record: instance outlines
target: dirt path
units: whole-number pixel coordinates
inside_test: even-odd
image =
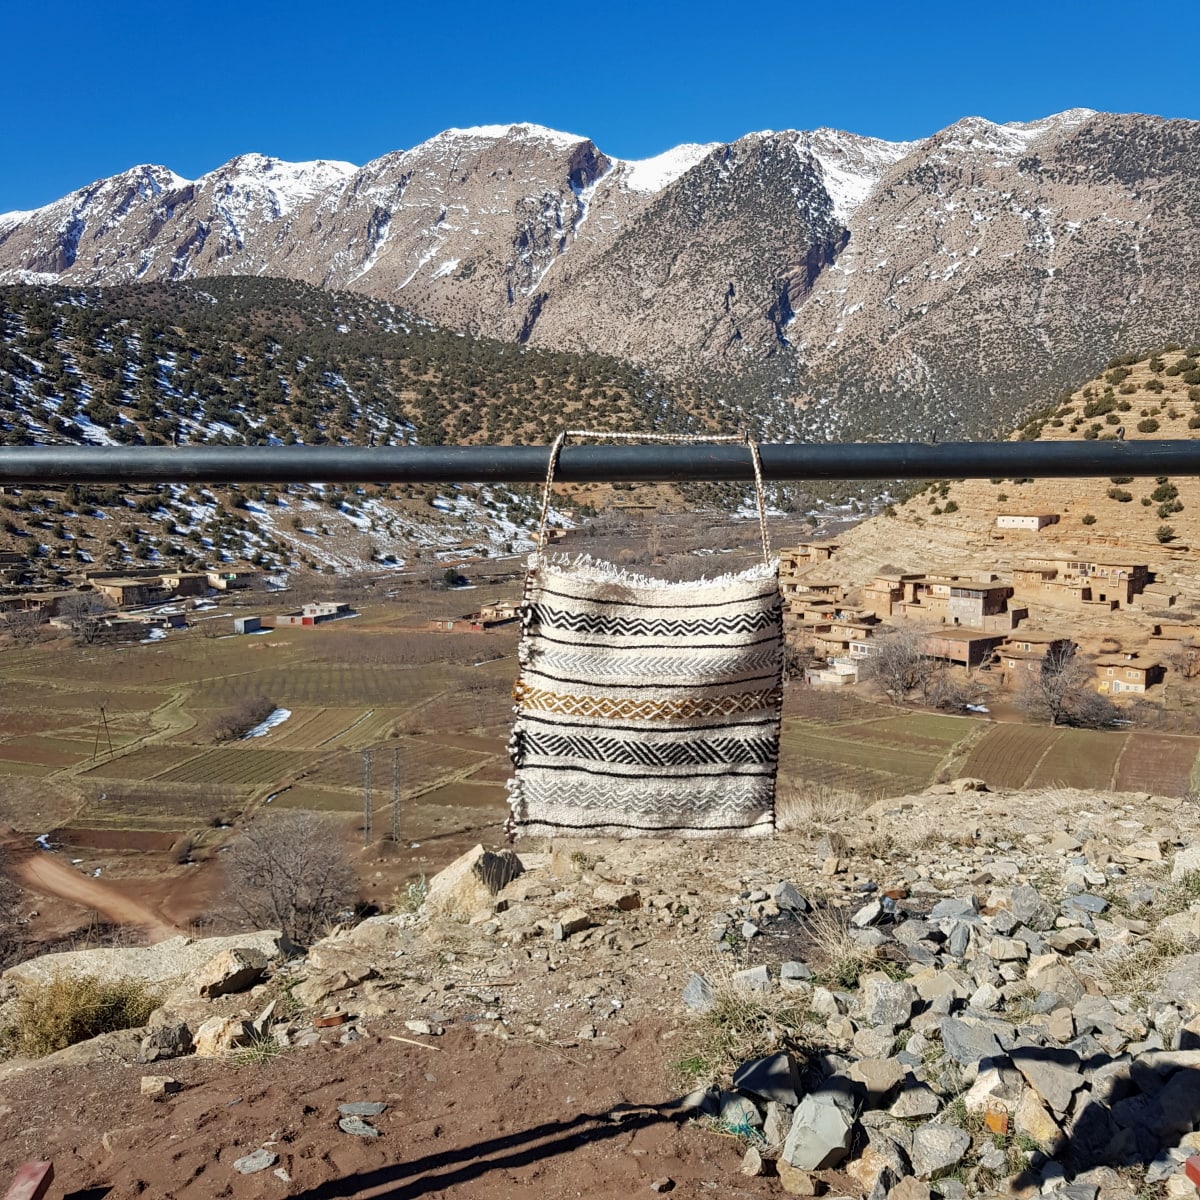
[[[13,874],[23,883],[34,890],[96,911],[115,924],[138,926],[146,930],[154,942],[183,932],[148,907],[108,884],[81,874],[50,854],[30,852],[25,839],[7,827],[0,827],[0,842],[8,852]]]

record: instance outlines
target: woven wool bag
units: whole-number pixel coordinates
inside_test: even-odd
[[[771,559],[757,446],[743,438],[707,438],[712,441],[746,441],[754,466],[764,561],[743,572],[695,582],[676,583],[640,577],[603,562],[547,554],[545,534],[555,467],[564,436],[690,441],[694,439],[568,432],[553,443],[543,498],[539,548],[529,559],[521,614],[520,675],[514,690],[516,720],[508,748],[515,770],[509,784],[509,836],[758,837],[772,835],[782,693],[782,612],[777,562]]]

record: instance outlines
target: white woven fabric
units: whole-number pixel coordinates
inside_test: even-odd
[[[531,558],[522,613],[521,674],[515,689],[517,718],[509,748],[516,774],[509,785],[511,834],[558,836],[769,836],[773,831],[781,698],[782,628],[777,562],[713,580],[679,584],[642,578],[590,560],[535,555]]]

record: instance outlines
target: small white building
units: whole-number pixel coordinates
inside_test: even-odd
[[[1044,527],[1058,523],[1060,515],[1042,513],[1038,514],[1001,514],[996,517],[996,526],[1001,529],[1018,529],[1036,532]]]

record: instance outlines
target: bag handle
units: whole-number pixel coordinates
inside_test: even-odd
[[[715,443],[743,443],[749,448],[754,474],[755,490],[764,563],[769,567],[771,562],[771,547],[767,523],[761,461],[758,443],[747,434],[700,436],[685,434],[667,434],[608,432],[584,430],[566,430],[560,432],[551,445],[538,529],[538,547],[545,549],[548,518],[552,494],[553,478],[563,444],[567,437],[602,438],[629,441],[653,441],[667,443],[693,443],[697,441]]]

